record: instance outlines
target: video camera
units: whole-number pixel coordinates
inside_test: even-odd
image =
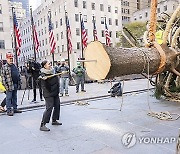
[[[41,65],[33,59],[28,59],[27,64],[28,70],[31,72],[35,71],[36,72],[40,71],[41,67]]]

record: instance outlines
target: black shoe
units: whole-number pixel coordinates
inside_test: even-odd
[[[76,94],[77,93],[80,91],[76,90]]]
[[[82,92],[86,92],[86,90],[81,90]]]
[[[39,100],[43,101],[45,100],[41,99]]]
[[[63,97],[63,94],[58,95],[61,97]]]
[[[40,127],[40,131],[49,131],[51,130],[44,125],[43,125],[41,126]]]
[[[66,92],[65,96],[69,96],[68,92],[67,94]]]
[[[17,109],[13,111],[15,112],[13,113],[22,113],[22,111]]]
[[[63,124],[57,121],[53,121],[52,124],[53,125],[61,125]]]
[[[7,115],[9,116],[13,116],[13,111],[7,111]]]
[[[37,101],[35,100],[34,98],[31,102],[33,103]]]

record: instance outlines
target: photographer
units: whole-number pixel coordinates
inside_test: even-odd
[[[40,96],[40,100],[43,101],[42,93],[41,82],[42,81],[38,80],[38,78],[40,75],[40,71],[41,67],[40,63],[39,63],[32,58],[31,60],[30,58],[27,64],[28,73],[31,73],[33,81],[32,83],[33,85],[33,90],[34,100],[33,98],[32,102],[36,102],[36,90],[38,84]]]
[[[77,62],[77,67],[74,68],[73,71],[76,75],[76,93],[80,92],[79,91],[79,86],[81,82],[81,90],[82,92],[86,92],[84,89],[84,84],[85,80],[84,82],[85,76],[85,70],[82,66],[80,62]]]

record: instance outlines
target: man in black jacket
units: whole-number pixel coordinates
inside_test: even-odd
[[[40,96],[40,100],[43,101],[42,93],[41,82],[42,81],[38,80],[39,74],[40,76],[40,71],[41,67],[40,63],[39,63],[33,59],[30,59],[28,63],[27,69],[28,67],[28,73],[31,73],[33,81],[32,84],[33,82],[33,90],[34,100],[33,98],[32,102],[36,102],[36,90],[38,84]]]

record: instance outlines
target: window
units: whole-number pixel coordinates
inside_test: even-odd
[[[47,31],[46,30],[46,26],[44,29],[45,35]]]
[[[148,17],[148,12],[145,12],[145,17]]]
[[[38,21],[38,27],[39,25],[39,19]]]
[[[43,19],[41,17],[41,25],[43,23]]]
[[[115,19],[115,25],[118,26],[118,19]]]
[[[61,39],[63,39],[63,32],[61,32]]]
[[[59,39],[59,34],[57,34],[56,36],[57,38],[57,42]]]
[[[108,12],[111,12],[111,6],[108,6]]]
[[[41,32],[43,36],[43,28],[41,31]]]
[[[158,7],[157,12],[160,13],[160,8],[159,9]]]
[[[58,21],[56,21],[56,28],[58,28]]]
[[[118,7],[115,7],[115,13],[118,13]]]
[[[86,9],[87,8],[87,4],[86,1],[83,1],[83,8]]]
[[[64,45],[62,45],[62,52],[64,52]]]
[[[79,22],[79,14],[75,14],[75,21],[78,22]]]
[[[46,37],[45,42],[47,46],[48,41]]]
[[[74,0],[74,6],[77,7],[78,7],[78,0]]]
[[[46,20],[46,19],[45,15],[44,18],[44,24]]]
[[[58,53],[60,52],[60,46],[57,47]]]
[[[109,34],[110,37],[112,37],[112,31],[110,31]]]
[[[101,24],[104,24],[104,17],[101,17]]]
[[[104,37],[105,36],[104,31],[104,30],[101,31],[102,37]]]
[[[77,49],[80,49],[80,42],[77,42]]]
[[[2,5],[0,3],[0,14],[2,14]]]
[[[42,40],[42,46],[46,45],[44,44],[44,40]]]
[[[60,22],[60,26],[64,25],[63,24],[63,19],[61,17]]]
[[[87,15],[84,15],[83,18],[84,22],[87,22]]]
[[[95,10],[95,3],[91,3],[92,10]]]
[[[3,22],[0,22],[0,31],[3,31]]]
[[[0,40],[0,49],[5,49],[5,44],[4,40]]]
[[[104,5],[102,4],[100,4],[100,11],[104,11]]]
[[[113,19],[109,18],[109,25],[112,25],[112,20]]]
[[[119,34],[116,30],[116,38],[120,37],[119,36]]]
[[[167,11],[167,5],[164,6],[164,11]]]
[[[78,28],[76,28],[76,35],[79,36],[80,36],[80,29]]]

